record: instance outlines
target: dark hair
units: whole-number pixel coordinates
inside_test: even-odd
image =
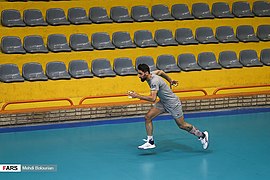
[[[138,66],[138,70],[140,70],[144,72],[145,73],[146,72],[150,73],[150,69],[148,65],[146,64],[139,64]]]

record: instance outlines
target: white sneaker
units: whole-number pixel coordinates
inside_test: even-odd
[[[148,149],[152,149],[156,147],[154,143],[154,140],[148,140],[150,141],[145,140],[143,141],[147,141],[142,145],[137,147],[139,148],[137,149],[144,149],[144,150]]]
[[[199,138],[199,139],[201,142],[203,146],[203,149],[207,149],[209,144],[209,135],[207,131],[202,132],[206,135],[205,136],[204,138]]]

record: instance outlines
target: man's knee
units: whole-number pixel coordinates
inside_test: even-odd
[[[145,121],[147,122],[151,122],[152,120],[151,116],[147,115],[145,115]]]

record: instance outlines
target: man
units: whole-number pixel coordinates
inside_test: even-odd
[[[182,129],[198,137],[202,144],[203,149],[207,149],[209,141],[208,140],[209,136],[207,131],[202,132],[194,127],[194,126],[184,121],[181,102],[177,96],[172,92],[171,87],[172,85],[177,86],[179,81],[172,80],[164,71],[160,70],[154,71],[151,73],[148,65],[144,64],[138,64],[138,76],[142,82],[147,81],[151,91],[150,95],[148,96],[141,95],[133,91],[128,91],[128,96],[151,102],[155,102],[158,96],[160,100],[156,103],[154,105],[148,112],[145,117],[145,124],[147,135],[147,139],[144,139],[145,143],[137,148],[142,149],[151,149],[156,147],[154,142],[153,133],[153,128],[152,119],[153,119],[160,114],[165,112],[169,112],[172,116],[180,129]],[[162,78],[166,79],[170,84],[170,88],[166,83]]]

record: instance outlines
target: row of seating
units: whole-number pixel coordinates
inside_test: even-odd
[[[66,36],[62,34],[52,34],[48,36],[47,43],[47,48],[45,45],[42,37],[38,35],[33,35],[24,37],[23,46],[20,38],[16,36],[4,36],[1,41],[1,48],[3,53],[11,54],[18,53],[22,54],[26,53],[47,53],[48,49],[52,52],[70,52],[71,50],[78,51],[90,51],[94,49],[99,50],[120,48],[132,48],[139,47],[143,48],[147,47],[168,46],[177,46],[178,44],[182,45],[195,44],[202,43],[200,44],[217,43],[219,42],[224,43],[229,43],[231,42],[236,43],[240,41],[243,42],[249,42],[270,41],[270,25],[260,25],[257,29],[257,37],[255,34],[253,27],[248,25],[237,26],[236,35],[235,37],[233,28],[229,26],[221,26],[216,28],[216,36],[214,36],[212,28],[206,27],[201,27],[196,29],[196,36],[194,37],[191,29],[187,28],[180,28],[175,31],[175,37],[173,36],[172,31],[165,29],[156,30],[154,39],[151,32],[147,30],[139,30],[134,33],[134,42],[133,42],[129,33],[121,31],[113,33],[112,38],[112,42],[108,33],[102,32],[92,34],[91,40],[91,44],[86,34],[71,34],[68,45]]]
[[[151,6],[151,15],[147,6],[135,6],[131,8],[131,16],[130,16],[127,8],[123,6],[118,6],[110,8],[110,18],[104,7],[91,7],[89,10],[89,16],[84,8],[78,7],[70,8],[68,11],[67,18],[63,9],[59,8],[51,8],[46,11],[46,22],[39,9],[28,9],[24,10],[22,19],[20,12],[14,9],[9,9],[3,10],[1,15],[2,25],[8,27],[38,26],[57,25],[68,25],[71,23],[76,25],[80,24],[103,23],[110,23],[114,22],[119,23],[137,21],[135,22],[155,21],[177,20],[192,19],[211,19],[215,18],[252,17],[257,16],[261,17],[266,16],[270,16],[270,3],[267,1],[257,1],[253,3],[253,7],[251,11],[250,4],[246,1],[238,1],[232,3],[232,13],[229,6],[226,2],[217,2],[212,4],[212,10],[211,12],[208,3],[196,3],[192,4],[192,13],[190,13],[188,6],[185,4],[174,4],[171,8],[171,13],[167,5],[160,4]]]
[[[117,75],[124,76],[138,74],[134,67],[130,58],[114,58],[113,70],[109,60],[105,59],[96,59],[92,61],[90,72],[87,62],[84,60],[76,60],[70,61],[67,72],[65,62],[56,61],[46,63],[46,76],[40,63],[34,62],[25,63],[22,68],[22,77],[16,64],[4,64],[0,65],[0,81],[5,82],[21,82],[25,80],[30,81],[45,81],[49,79],[54,80],[76,78],[90,78],[94,75],[98,77],[113,77]],[[156,64],[151,56],[141,56],[136,58],[135,65],[136,69],[139,64],[144,63],[149,65],[151,71],[160,69],[168,73],[170,72],[191,71],[209,70],[225,68],[241,68],[244,66],[248,67],[261,66],[265,65],[270,66],[270,49],[265,49],[261,51],[260,60],[259,59],[256,51],[252,50],[242,50],[239,54],[239,61],[234,51],[224,51],[219,53],[218,63],[213,52],[203,52],[198,55],[198,62],[194,55],[189,53],[185,54],[179,54],[177,64],[173,55],[161,55],[157,57]]]

